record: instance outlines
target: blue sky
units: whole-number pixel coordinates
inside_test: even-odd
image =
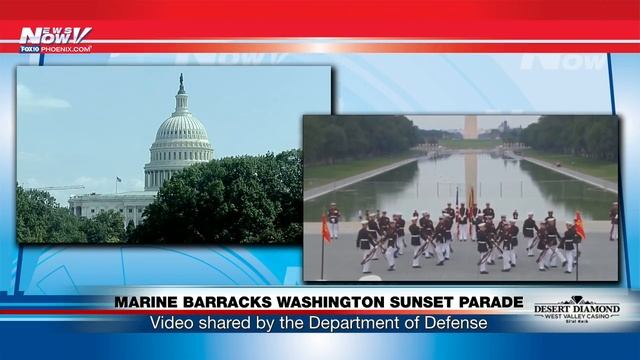
[[[115,192],[115,176],[123,179],[118,191],[143,190],[143,165],[149,161],[149,149],[160,125],[175,109],[175,96],[179,86],[179,74],[184,73],[185,88],[189,96],[189,109],[205,125],[216,158],[234,155],[276,152],[300,147],[300,119],[304,113],[329,113],[331,105],[330,67],[323,66],[51,66],[44,67],[20,66],[17,70],[16,92],[17,98],[17,182],[28,187],[84,185],[84,190],[52,192],[64,206],[70,194],[90,192],[106,193]]]

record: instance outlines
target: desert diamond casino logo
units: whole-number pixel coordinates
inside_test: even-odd
[[[91,27],[23,27],[21,33],[19,43],[20,43],[19,52],[22,53],[86,53],[91,52],[92,45],[77,45],[83,42],[92,29]]]
[[[570,324],[585,324],[595,320],[604,320],[613,318],[619,316],[620,312],[620,303],[599,303],[584,299],[583,296],[575,295],[568,300],[555,303],[535,303],[534,308],[535,315],[550,320],[560,320]]]

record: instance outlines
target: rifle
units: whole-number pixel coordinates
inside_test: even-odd
[[[374,257],[376,252],[378,248],[382,249],[382,254],[385,254],[387,249],[383,246],[382,245],[383,240],[381,238],[381,240],[377,242],[374,246],[369,252],[365,258],[361,261],[361,265],[363,265],[369,261]]]
[[[492,238],[489,238],[488,241],[489,242],[493,244],[494,246],[489,249],[486,253],[480,260],[477,264],[478,265],[479,265],[485,262],[489,257],[493,251],[494,248],[497,248],[502,255],[504,252]]]
[[[414,256],[413,259],[417,259],[421,254],[423,254],[426,248],[429,244],[433,244],[432,236],[429,236],[425,241],[425,243],[418,248],[418,250]],[[435,248],[435,243],[434,246]]]
[[[526,248],[526,251],[528,251],[532,249],[536,246],[537,242],[539,239],[538,235],[536,235],[533,240],[531,244],[531,246]]]

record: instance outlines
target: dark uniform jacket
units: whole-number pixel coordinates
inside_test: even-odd
[[[455,214],[455,210],[453,208],[449,207],[446,208],[442,211],[450,215],[452,219],[454,218]]]
[[[451,231],[453,224],[453,218],[449,218],[448,221],[446,218],[443,223],[444,225],[445,234],[444,232],[445,240],[448,240],[446,241],[452,240],[452,235]]]
[[[537,249],[540,250],[545,250],[547,247],[548,238],[547,236],[547,232],[546,228],[542,229],[542,228],[538,230],[538,238]]]
[[[502,245],[503,250],[512,250],[511,235],[508,231],[501,231],[499,237],[499,241]]]
[[[555,226],[549,226],[548,224],[546,229],[547,235],[547,242],[548,246],[554,246],[558,245],[558,237],[559,235],[557,230]]]
[[[514,211],[512,215],[513,215],[513,219],[517,220],[519,216],[519,213],[516,211]]]
[[[446,226],[444,222],[443,223],[439,223],[435,228],[434,233],[434,238],[437,243],[444,243],[446,239]]]
[[[328,212],[328,216],[330,224],[331,223],[338,223],[339,221],[340,213],[338,209],[336,208],[330,208]]]
[[[528,218],[524,221],[523,226],[523,235],[530,238],[534,237],[534,233],[538,231],[538,227],[536,223],[533,219],[529,218]]]
[[[561,247],[565,250],[573,250],[574,248],[574,243],[578,243],[581,239],[580,235],[578,235],[576,231],[573,227],[565,231],[564,238],[562,242]]]
[[[459,209],[459,213],[458,222],[460,224],[467,224],[468,218],[467,208],[462,207]]]
[[[487,232],[483,230],[479,230],[477,233],[477,251],[481,253],[489,251],[488,241]]]
[[[420,219],[421,235],[424,240],[427,240],[427,238],[433,235],[434,230],[434,226],[432,221],[423,217],[423,218]]]
[[[380,231],[385,232],[388,228],[390,224],[390,219],[386,216],[381,216],[378,221],[379,227],[380,227]]]
[[[493,209],[491,208],[484,208],[482,212],[485,217],[490,216],[493,218],[495,218],[495,213]]]
[[[403,237],[405,234],[405,232],[404,228],[406,223],[404,219],[399,218],[396,222],[397,229],[397,233],[398,237]]]
[[[377,222],[373,219],[368,221],[368,227],[369,233],[372,239],[375,240],[377,239],[377,236],[380,232]]]
[[[619,215],[619,210],[616,208],[611,208],[609,214],[609,216],[611,220],[611,224],[618,224],[619,218],[618,213]]]
[[[372,244],[372,243],[369,232],[366,228],[362,228],[358,233],[356,241],[356,246],[361,249],[363,250],[367,250],[371,248]]]
[[[415,224],[411,224],[409,227],[409,232],[411,235],[411,245],[414,246],[420,246],[421,244],[420,238],[421,230],[419,226]]]
[[[384,236],[384,240],[386,240],[388,248],[392,248],[396,246],[397,235],[395,230],[390,228],[388,228],[385,232]]]
[[[519,229],[516,225],[512,225],[509,232],[511,237],[511,243],[512,247],[514,247],[518,245],[518,239]]]

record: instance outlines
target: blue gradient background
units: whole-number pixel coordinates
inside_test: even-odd
[[[335,66],[336,112],[348,113],[612,113],[612,103],[606,54],[527,55],[515,54],[450,55],[420,54],[389,55],[269,54],[197,54],[193,55],[118,55],[46,56],[45,65],[66,64],[221,64],[321,64]],[[29,355],[50,356],[53,349],[69,350],[78,358],[90,352],[92,358],[185,358],[215,357],[297,359],[352,359],[356,353],[366,354],[369,359],[400,357],[404,359],[427,358],[521,359],[555,357],[608,357],[621,350],[631,359],[640,354],[640,335],[636,334],[426,334],[217,334],[59,334],[54,336],[45,329],[37,330],[21,322],[9,333],[3,333],[0,359]],[[32,295],[65,295],[90,294],[96,291],[95,286],[123,287],[137,285],[255,285],[300,284],[302,256],[299,248],[185,248],[157,247],[151,248],[111,247],[105,248],[25,247],[19,289],[15,288],[18,252],[14,232],[14,112],[15,64],[38,64],[38,55],[0,55],[0,211],[0,290],[12,295],[17,289]],[[640,288],[638,226],[640,191],[633,179],[640,178],[638,163],[640,124],[640,55],[611,55],[616,112],[624,118],[622,170],[625,252],[621,258],[621,287]],[[25,337],[38,340],[38,346],[17,344]]]

